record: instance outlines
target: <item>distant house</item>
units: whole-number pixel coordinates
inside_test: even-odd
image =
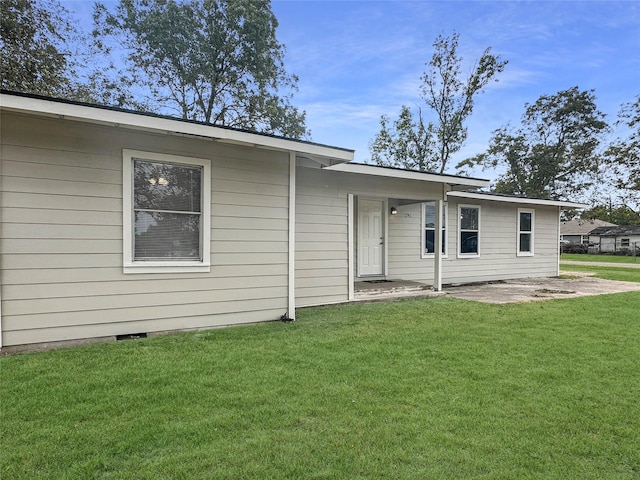
[[[601,227],[612,227],[617,226],[612,223],[597,219],[575,219],[577,220],[565,221],[561,223],[560,231],[561,235],[560,237],[561,241],[578,244],[589,244],[589,234],[595,229]]]
[[[604,226],[592,230],[589,236],[589,242],[593,244],[592,248],[594,252],[601,253],[608,253],[631,252],[635,249],[640,253],[640,225],[625,225],[621,226]]]
[[[390,279],[413,280],[440,290],[444,284],[559,275],[560,212],[564,208],[581,208],[581,204],[483,194],[469,190],[489,186],[488,180],[354,164],[352,150],[172,118],[43,97],[3,92],[0,96],[0,340],[2,347],[49,344],[167,331],[202,329],[216,326],[294,318],[298,307],[353,301],[356,282]]]

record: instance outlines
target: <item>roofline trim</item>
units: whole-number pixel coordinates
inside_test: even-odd
[[[454,196],[452,197],[503,202],[508,203],[515,203],[533,205],[557,206],[565,208],[588,208],[590,205],[574,202],[540,199],[521,197],[514,197],[495,195],[488,193],[464,192],[460,191],[458,192],[449,192],[447,196]]]
[[[353,163],[343,163],[324,168],[324,169],[341,172],[370,175],[402,179],[406,179],[439,183],[448,184],[453,187],[457,186],[461,186],[465,188],[474,187],[488,187],[490,183],[489,180],[441,174],[437,174],[392,168],[365,164]]]
[[[291,151],[309,155],[329,158],[333,161],[340,162],[352,161],[354,157],[354,150],[257,133],[216,126],[204,123],[185,120],[159,115],[69,101],[52,98],[27,95],[3,91],[0,95],[0,110],[12,111],[60,118],[70,120],[134,129],[161,132],[182,135],[191,135],[228,143],[286,151]]]

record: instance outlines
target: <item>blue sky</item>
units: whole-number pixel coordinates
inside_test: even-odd
[[[330,1],[272,0],[272,9],[279,21],[278,40],[286,46],[285,67],[299,77],[299,89],[292,103],[307,112],[307,123],[315,142],[356,149],[355,160],[363,162],[370,158],[368,145],[379,129],[379,120],[382,113],[396,118],[401,105],[420,106],[418,91],[421,75],[433,52],[432,44],[438,33],[449,37],[454,31],[460,34],[460,52],[466,62],[464,68],[467,73],[486,47],[510,62],[496,84],[492,83],[478,99],[472,117],[468,120],[469,140],[451,164],[485,150],[492,131],[508,123],[517,125],[527,102],[532,103],[542,94],[551,94],[576,86],[583,90],[594,88],[599,108],[613,121],[622,103],[633,100],[640,92],[640,2],[634,1],[490,1]],[[83,21],[90,22],[91,1],[77,0],[62,2]],[[481,172],[478,176],[492,178],[491,172]]]
[[[578,2],[432,1],[399,2],[395,1],[275,1],[271,5],[280,23],[279,40],[287,46],[286,68],[300,76],[296,103],[307,112],[307,122],[315,141],[355,148],[358,162],[369,159],[368,144],[378,131],[380,114],[398,115],[401,105],[420,105],[418,90],[421,75],[433,52],[432,44],[438,34],[450,35],[455,31],[460,34],[460,50],[468,72],[486,47],[510,62],[496,84],[492,83],[478,99],[474,113],[469,122],[469,140],[455,161],[485,150],[492,131],[508,122],[518,123],[527,102],[533,103],[541,94],[552,94],[577,85],[582,89],[595,89],[600,109],[614,118],[622,103],[632,100],[640,91],[640,2],[582,1]]]

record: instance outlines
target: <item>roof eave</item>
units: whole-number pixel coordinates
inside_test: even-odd
[[[382,177],[425,181],[450,185],[452,189],[461,188],[467,189],[471,187],[477,188],[488,187],[491,182],[488,180],[464,177],[460,177],[452,175],[444,175],[406,170],[385,168],[373,165],[350,163],[342,163],[325,168],[329,170],[347,173],[370,175]]]
[[[0,97],[0,109],[29,114],[59,118],[68,120],[105,125],[130,129],[198,137],[225,143],[305,154],[311,158],[323,159],[323,163],[331,164],[353,161],[355,151],[341,148],[249,132],[184,121],[160,116],[151,116],[136,112],[131,112],[114,109],[107,109],[95,106],[57,101],[53,99],[36,98],[2,93]]]
[[[590,205],[574,202],[550,200],[521,197],[510,197],[497,195],[493,195],[485,193],[465,192],[459,192],[449,192],[447,196],[480,200],[496,201],[501,202],[534,205],[554,206],[568,209],[571,208],[581,209],[588,208]]]

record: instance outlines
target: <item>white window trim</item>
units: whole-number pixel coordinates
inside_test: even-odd
[[[517,208],[517,227],[516,248],[517,256],[534,256],[535,234],[535,209]],[[522,232],[520,226],[520,213],[531,213],[531,232]],[[531,236],[531,251],[520,251],[520,235],[523,233],[529,233]]]
[[[123,154],[123,270],[124,274],[135,273],[175,273],[210,272],[210,253],[211,231],[210,221],[211,205],[211,160],[150,152],[124,149]],[[194,261],[135,261],[133,257],[133,236],[134,232],[133,197],[133,170],[132,166],[134,158],[168,163],[194,165],[203,167],[202,204],[200,241],[202,250],[202,260]]]
[[[465,204],[459,204],[457,211],[457,258],[476,258],[480,257],[481,245],[481,205]],[[462,253],[461,250],[462,243],[461,242],[461,208],[472,208],[477,209],[478,213],[477,246],[477,253]]]
[[[435,256],[435,252],[425,252],[426,234],[426,228],[425,224],[426,220],[426,204],[431,203],[436,203],[436,200],[428,202],[422,202],[421,207],[421,258],[432,258]],[[448,258],[448,206],[445,201],[442,206],[443,212],[444,213],[443,228],[445,232],[444,245],[443,243],[444,251],[440,258]]]

